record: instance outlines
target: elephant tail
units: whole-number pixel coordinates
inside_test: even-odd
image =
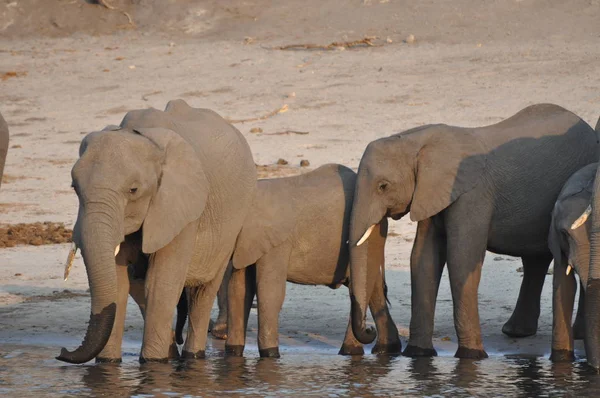
[[[185,287],[180,297],[180,299],[177,305],[177,315],[175,335],[177,344],[181,345],[184,341],[183,340],[183,330],[188,314],[188,308],[187,297]]]

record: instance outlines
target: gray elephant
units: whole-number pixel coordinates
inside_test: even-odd
[[[593,129],[579,117],[555,104],[541,104],[527,107],[508,119],[493,125],[479,128],[464,128],[438,124],[423,126],[371,142],[366,149],[360,162],[350,228],[350,244],[352,323],[354,334],[361,343],[368,343],[374,339],[375,331],[366,328],[364,319],[369,286],[372,276],[365,265],[369,242],[368,237],[373,227],[385,217],[399,219],[409,212],[412,220],[418,222],[416,237],[411,255],[412,311],[409,342],[403,353],[408,356],[432,356],[437,354],[432,343],[436,299],[443,268],[447,263],[454,308],[454,320],[459,346],[455,356],[462,358],[487,358],[483,345],[478,312],[478,287],[486,249],[496,253],[522,257],[524,275],[515,311],[502,330],[507,335],[517,337],[535,334],[540,310],[540,297],[546,272],[552,259],[548,246],[548,234],[553,206],[563,185],[572,174],[584,166],[597,160],[599,152],[598,138]]]
[[[226,352],[231,355],[241,356],[244,349],[248,316],[255,293],[258,301],[258,342],[260,357],[279,357],[278,331],[279,327],[279,315],[285,296],[286,281],[307,285],[324,285],[334,289],[348,284],[348,229],[356,176],[352,169],[336,164],[329,164],[302,175],[293,177],[259,180],[255,200],[240,232],[232,259],[233,269],[228,292],[228,327]],[[378,353],[401,353],[401,344],[397,329],[388,311],[384,289],[384,247],[387,234],[387,220],[383,219],[378,226],[378,232],[372,236],[367,262],[368,270],[378,276],[368,288],[369,305],[379,332],[379,339],[371,352]],[[349,325],[339,354],[355,355],[364,353],[362,345],[355,340]]]
[[[593,186],[591,204],[585,211],[578,223],[579,224],[585,224],[585,220],[591,213],[591,222],[586,227],[590,236],[590,252],[589,273],[586,280],[583,280],[586,285],[585,296],[585,347],[588,365],[600,372],[600,178],[596,175],[595,181]],[[600,118],[596,126],[596,131],[600,133]]]
[[[0,187],[2,182],[3,172],[7,155],[8,146],[9,142],[9,134],[8,125],[0,113]]]
[[[578,171],[570,177],[561,191],[554,207],[548,241],[554,260],[553,287],[553,328],[551,361],[574,361],[574,339],[583,339],[585,335],[584,311],[585,305],[585,293],[590,264],[590,257],[589,234],[591,227],[591,218],[579,219],[590,204],[598,163],[592,163]],[[581,286],[577,316],[574,327],[570,327],[573,310],[576,288],[575,273],[579,276]]]
[[[172,323],[174,311],[184,286],[190,290],[189,311],[190,325],[183,351],[184,358],[204,357],[210,311],[228,262],[231,257],[236,239],[256,191],[256,171],[249,146],[240,132],[211,110],[192,108],[182,100],[168,102],[165,112],[152,109],[129,111],[119,126],[88,134],[81,143],[79,159],[72,169],[73,186],[79,198],[79,212],[73,233],[73,241],[81,250],[90,283],[92,309],[88,329],[82,345],[73,352],[63,349],[58,359],[73,363],[83,363],[101,354],[110,338],[115,319],[123,319],[128,290],[120,287],[127,283],[127,272],[116,266],[115,257],[127,236],[140,230],[142,237],[142,252],[151,256],[145,282],[145,322],[140,361],[167,360],[172,339]],[[105,360],[119,360],[121,352],[111,352],[109,357],[99,356]]]

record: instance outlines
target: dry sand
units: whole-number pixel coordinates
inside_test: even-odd
[[[73,225],[78,203],[70,187],[70,174],[82,135],[110,124],[118,124],[127,110],[148,107],[163,108],[169,99],[182,98],[193,106],[210,108],[231,119],[257,118],[287,105],[287,111],[258,121],[235,124],[249,141],[257,164],[275,164],[280,157],[297,167],[304,158],[314,167],[334,161],[356,168],[365,146],[374,139],[423,124],[440,122],[465,126],[487,125],[501,120],[534,103],[552,102],[570,109],[594,126],[600,114],[600,2],[596,0],[396,1],[392,0],[314,1],[114,1],[110,3],[130,14],[138,28],[129,25],[124,13],[81,1],[1,0],[0,5],[0,110],[10,126],[11,141],[0,199],[0,224],[51,221]],[[65,245],[0,248],[0,342],[75,346],[83,336],[89,312],[86,277],[81,259],[77,259],[71,279],[63,283],[62,268],[69,248]],[[547,278],[538,336],[520,340],[505,338],[499,330],[513,309],[521,279],[518,260],[488,253],[480,289],[480,309],[486,348],[492,353],[528,352],[541,355],[549,352],[551,319],[551,278]],[[281,319],[282,345],[338,349],[345,329],[348,310],[347,290],[290,286]],[[392,223],[386,254],[393,317],[405,337],[410,317],[410,282],[408,266],[415,226],[407,219]],[[447,277],[443,278],[436,319],[436,347],[450,355],[456,347]],[[317,50],[282,51],[272,48],[292,44],[325,45],[359,40],[372,35],[374,46]],[[133,304],[130,309],[125,349],[139,351],[142,322]],[[271,134],[295,130],[309,134]],[[254,316],[250,328],[257,328]]]

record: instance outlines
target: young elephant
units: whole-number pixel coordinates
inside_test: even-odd
[[[511,117],[496,124],[477,128],[464,128],[440,124],[423,126],[371,142],[366,149],[360,162],[350,225],[350,245],[352,320],[354,334],[361,343],[368,343],[376,337],[371,329],[367,329],[364,320],[371,280],[365,260],[372,226],[388,216],[398,220],[410,212],[410,218],[419,223],[411,257],[411,286],[412,292],[410,338],[404,354],[408,356],[430,356],[437,355],[432,343],[436,298],[443,269],[447,263],[454,308],[454,322],[458,340],[457,358],[487,358],[483,345],[478,310],[478,287],[486,251],[522,257],[524,273],[516,308],[502,330],[508,336],[521,337],[536,334],[540,310],[540,298],[543,284],[552,256],[548,248],[548,236],[552,209],[564,184],[573,173],[598,159],[599,147],[597,134],[586,122],[568,110],[552,104],[540,104],[527,107]]]
[[[232,259],[233,269],[228,292],[228,334],[225,351],[232,355],[241,356],[244,350],[247,321],[253,299],[256,292],[258,305],[258,344],[261,357],[279,357],[278,337],[279,315],[285,296],[286,281],[299,284],[314,285],[325,285],[333,289],[349,284],[348,271],[348,229],[356,175],[350,168],[330,163],[304,175],[284,178],[259,180],[256,198],[240,232]],[[369,272],[379,275],[369,287],[370,308],[379,332],[379,339],[372,353],[400,353],[401,347],[397,329],[388,311],[384,289],[384,246],[387,233],[387,220],[382,220],[370,246],[368,262]],[[363,354],[363,346],[355,340],[349,325],[339,354]]]
[[[552,213],[552,221],[548,238],[549,246],[554,258],[553,291],[553,332],[551,361],[574,361],[573,340],[584,338],[585,331],[584,318],[585,292],[588,278],[590,263],[590,254],[589,235],[591,228],[591,218],[583,219],[578,219],[590,204],[598,163],[592,163],[573,174],[566,183],[558,197]],[[579,276],[581,286],[579,304],[575,326],[571,328],[571,322],[576,288],[575,273]]]
[[[72,363],[83,363],[95,358],[109,345],[115,319],[123,318],[128,289],[121,287],[128,284],[127,275],[115,262],[116,252],[129,235],[140,232],[142,252],[150,256],[144,288],[146,311],[140,361],[163,361],[168,359],[172,338],[172,323],[174,312],[184,286],[188,287],[189,316],[194,327],[189,329],[183,352],[185,358],[200,358],[204,357],[211,308],[234,248],[236,239],[256,191],[256,169],[249,146],[241,133],[213,111],[191,107],[182,100],[169,101],[163,112],[152,108],[127,112],[120,126],[113,126],[87,135],[80,144],[79,157],[72,170],[72,185],[79,199],[79,212],[73,231],[73,241],[81,250],[90,286],[92,309],[86,335],[81,346],[74,351],[63,349],[57,359]],[[105,359],[118,360],[121,353],[114,351]]]

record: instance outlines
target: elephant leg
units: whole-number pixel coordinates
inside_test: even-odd
[[[289,243],[285,243],[273,249],[259,260],[256,265],[256,269],[258,312],[258,339],[259,353],[261,357],[269,357],[280,358],[278,337],[279,325],[279,313],[282,307],[285,296],[287,273],[287,260],[289,257],[291,248]]]
[[[533,335],[537,332],[538,320],[540,312],[540,302],[541,294],[544,282],[552,257],[550,253],[538,256],[528,256],[522,257],[524,275],[519,294],[516,306],[510,319],[504,325],[502,329],[503,333],[511,337],[525,337]]]
[[[416,237],[411,254],[411,314],[409,343],[402,354],[410,357],[429,356],[436,356],[437,354],[432,342],[436,301],[443,268],[446,261],[446,241],[442,231],[438,230],[431,218],[418,222]]]
[[[445,224],[447,240],[447,265],[453,303],[453,309],[454,323],[458,341],[458,348],[455,354],[456,358],[480,359],[488,357],[483,346],[478,308],[478,289],[480,281],[482,268],[487,246],[489,226],[489,222],[484,222],[492,217],[485,217],[488,210],[491,214],[491,210],[479,205],[479,198],[468,196],[464,196],[449,209],[445,216]],[[468,219],[470,214],[477,214],[478,218],[474,220]]]
[[[223,340],[227,339],[227,333],[228,305],[227,303],[229,282],[231,278],[233,267],[230,261],[229,262],[217,295],[217,299],[219,311],[217,319],[211,327],[211,333],[215,338]]]
[[[571,325],[575,294],[576,282],[573,273],[566,275],[566,268],[567,260],[563,255],[561,259],[555,259],[553,279],[553,320],[552,343],[552,351],[550,359],[557,362],[562,361],[574,361],[574,353],[573,330]]]
[[[113,362],[120,363],[122,354],[121,351],[127,305],[128,295],[130,287],[127,266],[117,265],[116,267],[117,279],[117,309],[114,323],[110,337],[104,348],[96,358],[96,362]]]
[[[174,332],[172,328],[174,313],[186,280],[187,271],[192,258],[196,237],[198,222],[191,222],[171,242],[150,257],[149,267],[146,275],[145,292],[146,312],[142,350],[140,358],[140,362],[153,361],[165,361],[169,358],[171,347],[174,341]]]
[[[228,320],[227,318],[228,332],[225,348],[226,354],[233,356],[242,356],[245,346],[247,326],[252,304],[256,290],[256,265],[251,266],[238,270],[231,270],[227,306]]]
[[[573,327],[573,336],[575,340],[583,340],[585,337],[585,291],[582,284],[580,282],[579,289],[579,293],[578,308],[575,321]]]
[[[208,330],[210,319],[210,314],[227,266],[225,262],[220,268],[214,279],[202,286],[188,287],[188,302],[189,310],[188,331],[183,350],[183,357],[189,359],[201,359],[205,357]],[[230,254],[227,259],[231,258]]]

